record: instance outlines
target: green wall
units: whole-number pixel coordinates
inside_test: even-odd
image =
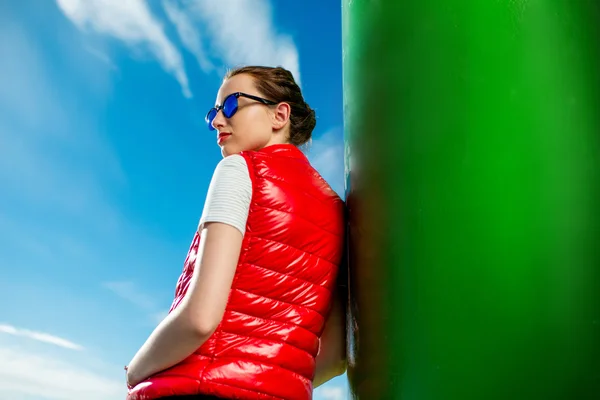
[[[350,218],[351,302],[348,375],[353,396],[362,400],[512,400],[595,399],[600,397],[600,1],[484,0],[343,0],[344,106],[348,196]]]

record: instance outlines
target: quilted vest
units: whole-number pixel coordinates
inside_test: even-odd
[[[293,145],[273,145],[258,151],[241,153],[248,165],[253,191],[242,249],[223,318],[215,332],[197,351],[179,364],[149,378],[130,391],[128,400],[151,400],[174,395],[207,394],[226,399],[269,400],[310,400],[320,336],[330,308],[331,298],[343,252],[345,223],[343,202],[310,164],[305,155]],[[196,231],[179,279],[171,311],[177,307],[185,295],[192,275],[201,237]]]

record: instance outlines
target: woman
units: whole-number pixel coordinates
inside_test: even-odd
[[[224,158],[214,172],[201,219],[179,279],[170,313],[157,327],[126,368],[130,400],[177,399],[235,399],[310,400],[314,387],[345,372],[345,326],[343,297],[337,287],[338,271],[342,262],[345,230],[344,203],[313,168],[298,147],[309,140],[316,122],[314,112],[306,103],[291,73],[283,68],[244,67],[228,72],[217,95],[217,106],[209,111],[206,117],[208,128],[215,133]]]

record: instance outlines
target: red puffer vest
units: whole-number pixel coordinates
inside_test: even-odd
[[[150,400],[173,395],[206,394],[226,399],[297,400],[310,400],[320,336],[329,310],[331,297],[342,256],[345,226],[343,202],[311,166],[303,153],[293,145],[272,145],[260,151],[242,153],[247,163],[253,186],[253,192],[242,250],[223,319],[214,333],[195,353],[179,364],[150,378],[133,389],[128,396],[128,400]],[[184,297],[191,277],[200,239],[196,232],[177,285],[175,297],[171,310],[175,309]]]

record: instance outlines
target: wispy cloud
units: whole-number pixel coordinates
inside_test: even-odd
[[[158,324],[163,321],[163,320],[168,314],[168,310],[164,310],[164,311],[154,313],[151,318],[155,321],[154,322]]]
[[[99,50],[89,46],[85,46],[84,49],[99,60],[106,64],[109,68],[116,71],[118,68],[107,54]]]
[[[101,285],[123,299],[139,307],[148,311],[154,309],[155,303],[152,298],[141,291],[134,282],[128,281],[119,281],[115,282],[106,282]]]
[[[36,398],[37,399],[78,400],[83,399],[100,400],[124,398],[126,393],[124,381],[104,377],[98,373],[83,369],[80,365],[67,362],[56,357],[38,354],[29,351],[6,347],[0,347],[0,392],[3,398],[15,400]]]
[[[334,385],[327,384],[321,387],[320,387],[315,390],[315,400],[342,400],[346,399],[346,392],[343,387]]]
[[[152,324],[159,324],[167,315],[169,310],[160,310],[153,298],[147,294],[132,281],[117,281],[113,282],[105,282],[101,284],[104,288],[109,290],[119,297],[134,305],[147,313]]]
[[[280,65],[290,70],[298,82],[301,82],[298,50],[292,37],[279,31],[274,22],[270,0],[221,0],[218,6],[211,0],[163,0],[163,7],[168,20],[173,24],[183,47],[195,57],[201,70],[206,73],[217,69],[216,65],[235,66],[249,64],[255,64],[276,66]],[[166,34],[161,23],[143,0],[125,0],[108,2],[103,0],[56,0],[60,9],[76,26],[85,31],[91,31],[117,38],[135,50],[145,49],[153,55],[167,72],[171,73],[181,85],[183,94],[187,97],[192,96],[182,56],[179,50]]]
[[[278,31],[274,22],[271,4],[268,0],[220,0],[217,6],[213,0],[184,0],[179,2],[171,1],[165,1],[165,9],[178,29],[182,42],[192,53],[204,55],[205,51],[199,51],[201,44],[200,38],[206,38],[205,44],[208,49],[208,54],[230,66],[235,66],[245,64],[254,64],[275,66],[280,65],[290,70],[298,82],[300,82],[299,54],[292,37]]]
[[[188,79],[180,52],[167,37],[160,22],[153,16],[146,2],[142,0],[123,0],[115,1],[93,0],[56,0],[61,11],[78,27],[83,30],[90,30],[111,36],[120,40],[132,47],[142,47],[151,52],[166,71],[172,74],[181,86],[184,96],[191,97]]]
[[[189,17],[187,13],[174,2],[163,0],[163,6],[167,16],[176,28],[179,38],[186,49],[195,56],[198,63],[202,71],[206,73],[209,72],[215,68],[205,51],[203,45],[202,35],[195,25],[193,20]]]
[[[306,153],[313,166],[342,198],[344,197],[345,176],[344,171],[344,144],[342,139],[341,130],[337,127],[326,132],[322,135],[316,138],[307,146]]]
[[[25,329],[21,329],[10,325],[4,324],[0,324],[0,333],[3,333],[15,336],[17,336],[41,342],[55,345],[61,347],[73,350],[77,350],[79,351],[84,349],[83,346],[77,344],[65,339],[46,333],[38,332]]]

